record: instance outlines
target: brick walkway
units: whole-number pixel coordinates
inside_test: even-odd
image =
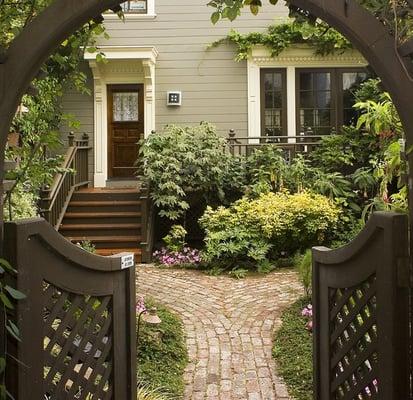
[[[263,276],[238,280],[223,276],[219,277],[211,277],[195,271],[160,269],[149,266],[138,266],[137,290],[139,294],[152,297],[166,305],[181,316],[185,327],[190,361],[185,373],[186,390],[184,398],[190,400],[206,399],[223,400],[239,399],[256,400],[285,400],[289,398],[286,388],[276,373],[276,368],[271,354],[273,333],[280,325],[280,315],[283,308],[295,300],[301,292],[295,272],[278,272]]]

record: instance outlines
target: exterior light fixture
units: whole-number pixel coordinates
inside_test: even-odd
[[[157,312],[157,308],[155,307],[151,307],[153,308],[142,310],[138,315],[137,327],[136,346],[138,352],[139,338],[141,321],[143,321],[148,324],[155,325],[159,325],[162,321],[158,315]]]
[[[167,106],[181,106],[182,104],[182,92],[180,91],[168,91],[167,94]]]

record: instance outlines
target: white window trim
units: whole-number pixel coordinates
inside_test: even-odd
[[[147,0],[147,12],[146,14],[140,13],[124,13],[125,21],[147,20],[156,19],[157,15],[155,11],[155,0]],[[118,16],[118,15],[112,12],[107,12],[109,13],[104,14],[104,18],[108,20],[117,20],[121,21]]]
[[[338,55],[319,56],[314,54],[314,50],[304,45],[298,46],[299,45],[288,48],[275,57],[271,57],[270,51],[262,46],[258,46],[254,47],[247,62],[248,80],[248,137],[256,137],[261,135],[261,97],[260,72],[262,68],[277,68],[286,70],[287,110],[287,136],[296,136],[296,68],[345,68],[364,67],[368,65],[367,61],[355,50],[350,50]],[[294,142],[293,138],[288,141]]]
[[[107,85],[114,84],[133,84],[144,83],[144,113],[145,129],[144,134],[146,138],[155,128],[155,67],[158,51],[153,47],[133,46],[129,47],[117,46],[100,46],[98,51],[104,53],[108,62],[105,64],[96,62],[96,57],[98,53],[86,53],[85,58],[88,62],[92,70],[94,82],[94,187],[105,187],[108,176],[108,161],[107,157],[108,153],[107,132],[108,128],[107,123]]]

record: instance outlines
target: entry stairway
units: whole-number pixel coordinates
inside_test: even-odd
[[[122,252],[134,252],[136,262],[141,262],[142,256],[140,246],[142,239],[142,202],[139,195],[139,190],[135,188],[131,189],[93,188],[83,188],[74,192],[71,198],[61,223],[57,229],[60,233],[73,243],[80,243],[84,241],[89,241],[95,246],[97,254],[107,256]]]

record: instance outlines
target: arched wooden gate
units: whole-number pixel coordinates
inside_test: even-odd
[[[398,281],[411,282],[411,259],[408,250],[413,248],[413,234],[409,247],[407,243],[406,221],[403,216],[388,215],[375,217],[365,232],[346,250],[330,253],[323,250],[315,251],[315,291],[316,389],[315,396],[316,400],[339,399],[360,399],[403,400],[408,397],[409,375],[404,363],[411,355],[407,352],[397,365],[401,349],[409,348],[405,329],[408,325],[407,290],[398,288]],[[356,0],[288,0],[289,4],[308,11],[324,20],[350,39],[381,78],[386,88],[390,92],[399,112],[406,133],[407,149],[413,145],[413,86],[411,56],[413,52],[413,39],[399,47],[390,32],[370,13],[361,7]],[[10,124],[21,97],[47,57],[60,42],[82,24],[109,8],[118,5],[122,0],[55,0],[50,6],[29,24],[4,55],[0,55],[0,153],[4,155],[4,149]],[[353,324],[358,324],[362,318],[364,327],[358,333],[365,337],[365,329],[371,321],[373,291],[375,298],[377,329],[383,326],[378,344],[386,355],[377,357],[378,364],[370,370],[368,364],[359,363],[360,369],[348,370],[344,362],[335,364],[330,351],[341,331],[336,331],[343,320],[353,318]],[[413,216],[413,153],[408,153],[410,212]],[[368,358],[371,367],[375,349],[366,342],[362,351],[371,353]],[[4,156],[0,156],[0,195],[1,199],[4,166]],[[371,378],[376,370],[381,371],[380,380]],[[348,280],[347,269],[353,277],[360,279]],[[367,341],[374,342],[374,331]],[[389,323],[380,323],[385,315]],[[322,350],[324,346],[329,347],[329,354]],[[342,308],[350,310],[348,316]],[[320,360],[328,364],[321,367]],[[392,353],[387,348],[396,347]],[[365,383],[367,389],[359,390]],[[413,0],[405,0],[412,6]],[[396,389],[397,382],[401,388]],[[366,311],[366,303],[370,305]],[[48,250],[53,252],[53,246]]]

